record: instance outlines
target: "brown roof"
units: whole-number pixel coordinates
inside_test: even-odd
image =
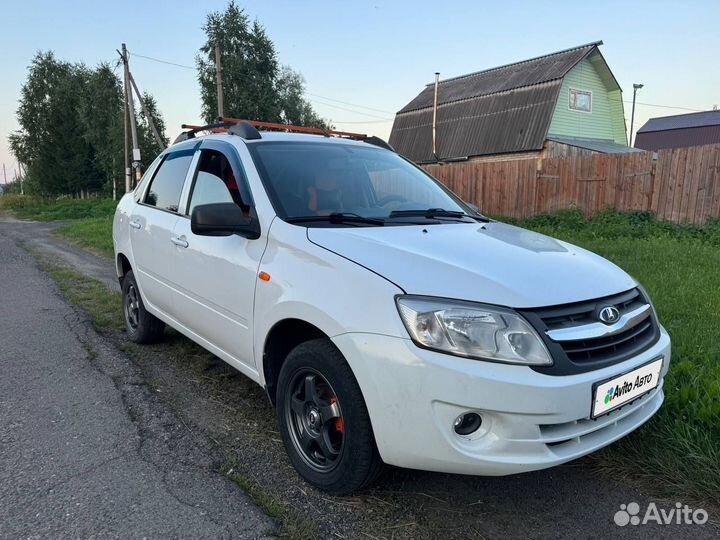
[[[437,151],[442,159],[541,149],[545,140],[563,78],[576,64],[595,50],[603,42],[595,42],[544,56],[441,81],[438,92]],[[435,84],[429,84],[423,91],[397,113],[390,137],[390,144],[401,154],[416,162],[435,161],[432,152],[432,112]]]

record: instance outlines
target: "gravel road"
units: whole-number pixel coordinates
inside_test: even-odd
[[[618,527],[613,520],[621,505],[635,502],[644,510],[652,502],[671,510],[676,500],[658,499],[658,490],[596,472],[590,459],[548,470],[497,479],[427,473],[390,468],[375,487],[353,497],[328,497],[299,480],[285,455],[274,421],[274,413],[260,388],[170,329],[164,343],[140,348],[129,346],[123,332],[95,333],[79,313],[65,304],[16,241],[45,251],[100,281],[112,282],[112,263],[48,235],[47,224],[0,223],[2,379],[0,380],[0,536],[89,536],[91,532],[142,531],[146,537],[160,537],[159,532],[183,531],[187,537],[265,534],[270,524],[242,493],[210,472],[220,461],[260,488],[266,500],[280,502],[294,518],[308,524],[309,535],[322,538],[718,538],[720,511],[704,505],[712,520],[704,526],[654,524]]]

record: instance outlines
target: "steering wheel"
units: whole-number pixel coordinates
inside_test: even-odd
[[[376,203],[379,206],[385,206],[392,202],[406,202],[405,197],[398,195],[389,195],[377,200]]]

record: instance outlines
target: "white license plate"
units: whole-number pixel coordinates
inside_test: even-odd
[[[592,417],[595,418],[630,402],[657,387],[660,381],[663,362],[663,358],[661,357],[630,372],[599,384],[595,386],[593,404]]]

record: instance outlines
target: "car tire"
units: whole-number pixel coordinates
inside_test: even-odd
[[[291,351],[281,369],[277,389],[277,413],[280,432],[291,462],[302,477],[311,484],[327,492],[338,495],[348,494],[367,486],[373,482],[382,470],[382,462],[377,450],[369,415],[359,386],[348,364],[338,349],[327,339],[317,339],[300,344]]]
[[[146,310],[138,287],[132,271],[130,271],[123,277],[122,290],[122,300],[123,316],[128,336],[131,341],[141,344],[153,343],[158,341],[162,338],[164,331],[164,323]]]

